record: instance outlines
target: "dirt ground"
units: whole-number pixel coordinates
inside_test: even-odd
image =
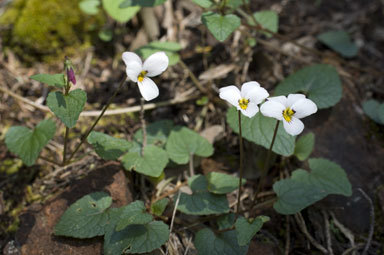
[[[252,213],[270,215],[272,219],[255,238],[259,245],[267,243],[273,247],[271,254],[280,254],[289,250],[291,254],[319,254],[300,224],[304,220],[309,234],[319,243],[325,246],[331,241],[334,254],[353,254],[354,250],[344,253],[351,246],[351,237],[360,253],[366,244],[369,230],[374,227],[374,236],[367,254],[384,254],[384,160],[384,127],[376,124],[367,118],[362,111],[362,102],[372,98],[384,102],[384,0],[311,0],[251,1],[252,11],[271,9],[279,13],[279,36],[268,38],[261,34],[254,34],[258,44],[251,48],[244,41],[244,34],[253,32],[249,27],[243,26],[223,43],[218,42],[199,21],[202,10],[190,1],[176,0],[154,8],[160,30],[159,38],[181,43],[180,57],[192,73],[199,79],[201,87],[197,86],[181,63],[171,67],[164,73],[159,81],[160,96],[154,102],[164,104],[146,112],[148,123],[163,119],[171,119],[174,123],[186,126],[200,132],[219,125],[221,132],[208,135],[214,140],[215,154],[208,160],[203,161],[198,168],[199,172],[215,171],[236,172],[239,153],[237,138],[226,124],[225,115],[228,106],[218,98],[218,88],[232,84],[239,85],[246,81],[256,80],[269,91],[290,74],[304,66],[317,63],[328,63],[336,67],[342,80],[343,88],[343,99],[334,107],[320,111],[314,116],[305,121],[306,129],[314,132],[316,136],[316,146],[312,156],[325,157],[338,163],[346,170],[355,192],[350,198],[332,196],[302,212],[302,219],[278,215],[269,207]],[[19,216],[34,204],[44,204],[74,183],[105,163],[94,154],[89,146],[83,146],[80,154],[84,155],[80,162],[64,170],[39,159],[33,167],[23,166],[15,156],[5,148],[4,135],[11,125],[26,125],[31,128],[47,115],[44,105],[48,88],[27,78],[35,73],[61,72],[62,64],[37,63],[27,67],[13,52],[0,50],[0,85],[9,92],[0,91],[0,250],[13,241],[20,225]],[[87,90],[88,98],[85,110],[89,115],[81,117],[72,135],[75,141],[93,121],[92,111],[101,109],[125,75],[125,67],[120,58],[121,51],[132,50],[151,41],[151,35],[143,29],[143,20],[135,18],[131,23],[115,25],[117,29],[126,28],[126,33],[120,35],[110,43],[97,45],[82,55],[72,58],[76,70],[79,87]],[[124,113],[104,116],[96,130],[109,134],[119,134],[129,140],[140,127],[138,112],[129,108],[139,104],[140,93],[132,82],[116,96],[111,109],[121,109]],[[358,56],[351,59],[344,59],[319,42],[315,36],[330,29],[345,29],[359,48]],[[62,149],[63,139],[58,136],[48,146],[42,155],[58,157],[53,153]],[[246,141],[246,158],[252,159],[259,148]],[[301,164],[292,158],[277,158],[277,163],[284,159],[289,162],[289,172]],[[280,175],[277,166],[264,190],[269,192],[273,181]],[[250,177],[245,190],[251,194],[255,178]],[[196,99],[208,97],[208,103],[204,105],[196,104]],[[69,144],[69,152],[75,148],[76,141]],[[169,102],[174,98],[182,98],[181,102]],[[370,219],[373,211],[375,215],[375,224]],[[64,133],[64,127],[60,126],[58,133]],[[175,170],[169,169],[168,174],[174,174]],[[372,203],[363,195],[368,194]],[[346,228],[342,232],[338,224]],[[209,49],[202,53],[200,49]],[[333,234],[328,238],[329,230]]]

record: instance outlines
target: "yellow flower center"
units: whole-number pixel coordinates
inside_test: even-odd
[[[139,75],[138,76],[138,81],[141,82],[143,81],[145,77],[148,72],[146,71],[141,71]]]
[[[243,98],[238,101],[238,102],[241,109],[246,110],[248,106],[249,102],[249,100],[244,98]]]
[[[295,113],[295,111],[288,107],[289,108],[284,109],[282,115],[283,113],[283,118],[288,122],[290,122],[292,118],[292,117]]]

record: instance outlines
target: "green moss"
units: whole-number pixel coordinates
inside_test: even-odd
[[[78,6],[78,0],[15,0],[5,13],[0,18],[0,25],[7,28],[3,35],[5,46],[9,47],[24,60],[29,62],[37,60],[50,60],[63,57],[65,55],[72,55],[90,46],[91,39],[97,32],[104,22],[106,18],[102,14],[95,16],[90,16],[83,13]]]

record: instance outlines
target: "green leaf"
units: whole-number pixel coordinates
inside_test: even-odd
[[[222,215],[217,219],[217,224],[220,230],[231,228],[234,224],[236,219],[236,217],[234,213],[230,213]]]
[[[102,29],[98,34],[99,38],[103,41],[108,42],[112,40],[113,36],[113,30],[111,29],[105,28],[107,29]]]
[[[214,232],[207,228],[205,228],[197,232],[194,240],[194,244],[197,250],[199,255],[243,255],[247,254],[248,246],[239,246],[237,240],[235,231],[228,231],[218,234],[220,235],[215,235]]]
[[[295,170],[292,174],[291,178],[279,181],[274,184],[273,188],[278,197],[277,201],[274,205],[275,210],[282,214],[294,214],[308,206],[320,200],[330,194],[335,194],[349,196],[352,194],[352,190],[351,185],[344,170],[340,166],[335,163],[325,159],[309,159],[309,163],[311,172],[300,169]]]
[[[167,198],[163,198],[151,204],[151,213],[156,214],[154,215],[160,216],[162,215],[165,209],[169,202],[169,199]]]
[[[47,105],[52,112],[69,128],[74,127],[78,119],[80,114],[84,107],[87,97],[86,93],[82,89],[77,89],[68,93],[68,95],[64,95],[61,91],[50,92],[47,98]]]
[[[370,116],[368,117],[370,118],[377,123],[380,124],[384,125],[384,104],[380,104],[378,101],[371,99],[372,100],[365,101],[363,104],[363,109],[366,115]]]
[[[167,0],[126,0],[122,2],[119,7],[122,8],[126,8],[132,6],[150,7],[152,7],[163,4]]]
[[[79,8],[85,13],[91,15],[95,15],[97,14],[99,10],[100,0],[81,0],[83,1],[79,2]]]
[[[100,132],[92,131],[88,137],[87,140],[94,148],[97,154],[102,158],[106,160],[115,160],[130,149],[132,147],[132,143],[129,142],[123,139],[116,138]]]
[[[154,41],[142,47],[141,47],[135,51],[138,54],[143,58],[147,58],[151,55],[159,51],[164,51],[167,56],[168,56],[169,60],[169,66],[171,66],[177,64],[180,59],[180,55],[176,52],[179,51],[183,48],[182,47],[179,43],[175,42],[166,42]]]
[[[221,15],[213,12],[207,12],[202,14],[201,19],[202,17],[202,22],[208,29],[216,39],[222,42],[227,39],[232,32],[233,32],[240,26],[241,22],[240,18],[235,15],[231,14],[228,14],[224,16]]]
[[[54,231],[56,235],[73,237],[80,238],[89,238],[104,235],[105,233],[105,227],[108,223],[109,219],[108,214],[104,211],[112,205],[112,198],[107,194],[103,192],[96,192],[85,196],[78,200],[67,209],[61,217],[59,221],[56,225]]]
[[[280,83],[278,85],[275,90],[275,95],[285,95],[298,92],[304,92],[308,97],[310,99],[314,101],[319,109],[328,108],[335,105],[340,101],[342,94],[342,88],[339,76],[335,68],[329,65],[323,64],[317,64],[302,69],[293,74],[292,74]]]
[[[122,230],[128,226],[130,225],[137,224],[146,224],[152,221],[153,219],[152,215],[146,213],[146,209],[145,206],[143,202],[139,200],[137,200],[124,207],[119,217],[120,219],[117,223],[116,227],[116,231],[118,231]]]
[[[271,31],[275,33],[278,31],[278,14],[274,11],[266,10],[268,11],[259,11],[254,13],[253,15],[256,20],[262,27]],[[267,32],[263,32],[267,37],[271,37],[273,35]],[[254,20],[250,20],[251,25],[255,25],[253,21]]]
[[[48,119],[42,121],[32,130],[26,127],[18,126],[11,127],[8,131],[5,136],[5,142],[9,150],[21,158],[25,165],[30,166],[34,164],[44,146],[52,139],[56,131],[56,126],[53,121]]]
[[[168,162],[168,156],[166,152],[162,149],[158,147],[153,145],[149,145],[144,148],[143,156],[141,156],[139,151],[137,152],[129,152],[124,155],[121,159],[122,164],[126,170],[134,170],[142,174],[153,177],[159,177],[162,173],[164,169]]]
[[[133,17],[134,17],[139,10],[140,10],[140,6],[129,7],[125,8],[120,8],[120,5],[126,0],[102,0],[102,3],[104,8],[108,15],[112,17],[114,19],[119,22],[124,23],[128,21]]]
[[[197,155],[203,157],[210,157],[213,153],[213,146],[204,138],[197,133],[192,130],[185,127],[175,127],[171,132],[168,139],[166,146],[166,150],[171,160],[179,164],[184,164],[188,163],[191,155]]]
[[[216,194],[224,194],[229,193],[237,189],[238,189],[239,182],[239,178],[231,175],[215,172],[211,172],[206,175],[206,176],[208,183],[208,187],[207,185],[208,191],[209,191]],[[242,181],[242,185],[243,185],[247,182],[244,178]]]
[[[104,254],[109,255],[126,254],[141,253],[145,253],[150,252],[160,247],[168,240],[169,236],[169,229],[167,225],[161,221],[153,221],[146,224],[136,224],[130,225],[121,231],[116,232],[112,230],[108,231],[104,237]]]
[[[242,4],[243,6],[244,1],[242,0],[226,0],[227,2],[226,1],[226,6],[232,8],[232,9],[236,9],[240,7]],[[249,3],[249,0],[245,0],[246,3]]]
[[[294,154],[299,160],[303,161],[307,159],[309,157],[313,150],[315,142],[315,137],[314,133],[310,132],[300,137],[297,141],[295,146],[295,150]]]
[[[335,31],[328,31],[317,36],[318,40],[326,45],[330,48],[339,53],[344,57],[350,58],[356,56],[358,51],[358,49],[356,45],[352,42],[350,37],[348,33],[346,31],[342,30],[339,30]]]
[[[187,214],[196,215],[203,215],[216,214],[227,213],[229,210],[228,202],[225,195],[218,195],[210,193],[207,189],[208,184],[206,178],[201,175],[196,175],[188,179],[189,186],[190,186],[194,194],[190,195],[185,193],[181,193],[178,207],[176,208],[180,211]]]
[[[269,217],[265,216],[259,216],[254,219],[247,219],[241,216],[236,221],[235,225],[238,243],[241,246],[248,245],[256,233],[260,230],[262,226],[265,222],[269,221]]]
[[[269,149],[270,145],[272,141],[274,131],[276,124],[276,119],[266,117],[259,113],[255,117],[251,118],[245,117],[241,114],[242,128],[242,134],[244,138],[250,141]],[[288,156],[292,155],[294,152],[295,141],[295,137],[287,134],[281,125],[278,130],[274,145],[272,150],[279,155]],[[228,110],[227,115],[227,122],[234,131],[234,132],[238,133],[238,114],[236,109],[237,108],[233,107]]]
[[[65,81],[64,74],[52,74],[54,75],[48,74],[37,74],[30,77],[32,79],[46,84],[50,86],[53,86],[58,88],[62,88],[66,85]]]
[[[204,8],[211,8],[209,7],[213,6],[213,2],[210,0],[193,0],[194,3]]]
[[[161,147],[163,147],[166,143],[168,137],[173,127],[173,122],[170,120],[162,120],[155,122],[148,125],[146,130],[147,132],[147,145],[155,145]],[[134,135],[134,141],[136,141],[139,146],[141,145],[142,141],[142,129],[139,129]]]

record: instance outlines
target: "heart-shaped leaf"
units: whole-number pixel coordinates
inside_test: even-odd
[[[79,2],[79,8],[85,13],[89,15],[95,15],[97,14],[99,10],[100,0],[81,0],[83,1]]]
[[[115,160],[130,149],[132,147],[132,143],[129,142],[123,139],[116,138],[100,132],[92,131],[94,132],[91,132],[87,139],[88,143],[90,143],[94,148],[97,154],[102,158],[106,160]]]
[[[56,131],[56,124],[50,119],[41,121],[32,131],[28,128],[20,126],[11,127],[8,131],[5,136],[5,142],[9,150],[13,153],[17,155],[22,159],[23,163],[29,166],[33,165],[35,162],[44,146],[52,139]]]
[[[363,109],[365,113],[366,114],[374,121],[379,124],[384,125],[384,103],[380,104],[378,101],[371,99],[372,100],[365,101],[363,104]]]
[[[238,189],[239,182],[239,178],[234,176],[222,173],[215,172],[211,172],[206,175],[206,176],[208,183],[208,187],[207,185],[208,191],[209,191],[216,194],[224,194],[229,193],[237,189]],[[246,180],[242,179],[242,185],[246,184]]]
[[[335,31],[329,31],[321,34],[317,37],[319,41],[323,43],[335,51],[339,53],[344,57],[350,58],[356,56],[358,51],[358,49],[356,45],[352,42],[350,37],[348,33],[346,31],[342,30],[337,30]]]
[[[104,237],[104,254],[109,255],[126,254],[141,253],[145,253],[150,252],[160,247],[168,240],[169,236],[169,229],[167,225],[161,221],[153,221],[146,224],[135,224],[129,225],[121,231],[113,231],[115,230],[108,231]]]
[[[53,86],[58,88],[62,88],[66,85],[65,80],[64,74],[52,74],[54,75],[48,74],[37,74],[30,77],[32,79],[46,84],[50,86]]]
[[[123,8],[119,7],[127,0],[112,0],[114,1],[108,0],[102,0],[102,3],[104,8],[108,15],[112,17],[114,19],[119,22],[124,23],[128,21],[133,17],[134,17],[141,7],[139,6],[135,6]]]
[[[315,137],[314,133],[310,132],[302,136],[300,136],[296,143],[295,147],[295,151],[294,154],[299,160],[303,161],[307,159],[309,157],[313,150],[315,142]]]
[[[254,13],[253,15],[255,19],[258,23],[260,25],[264,28],[276,33],[278,30],[278,14],[274,11],[266,10],[268,11],[259,11]],[[272,36],[271,34],[267,32],[263,32],[267,37],[271,37]],[[249,22],[253,25],[255,25],[253,20],[251,18]]]
[[[196,175],[189,178],[188,183],[194,194],[190,195],[185,193],[181,193],[178,207],[176,208],[180,211],[187,214],[196,215],[204,215],[226,213],[229,211],[228,201],[225,195],[219,195],[210,193],[207,188],[208,184],[206,178],[201,175]]]
[[[153,219],[152,215],[146,213],[146,209],[144,204],[141,200],[137,200],[124,207],[125,208],[121,211],[120,218],[116,226],[116,231],[118,231],[122,230],[128,226],[134,224],[146,224],[152,221]]]
[[[327,108],[333,106],[340,101],[342,94],[342,88],[339,76],[335,68],[329,65],[323,64],[317,64],[302,69],[292,74],[280,83],[278,85],[275,90],[275,95],[287,95],[293,93],[302,92],[306,94],[308,98],[315,102],[318,108],[321,109]]]
[[[194,240],[194,244],[199,254],[204,255],[243,255],[247,254],[248,246],[239,246],[237,240],[236,233],[234,230],[221,233],[217,235],[214,232],[207,228],[205,228],[197,232]]]
[[[193,0],[194,3],[204,8],[208,8],[212,6],[213,6],[213,2],[210,0]]]
[[[69,128],[74,127],[78,119],[80,114],[84,107],[87,97],[86,93],[82,89],[77,89],[70,92],[66,95],[59,91],[49,93],[47,100],[47,104],[51,111]]]
[[[147,145],[155,145],[159,147],[164,147],[166,143],[168,137],[173,127],[173,122],[170,120],[162,120],[149,124],[146,129],[147,133]],[[141,146],[142,140],[142,129],[139,129],[134,135],[133,140],[138,143],[137,144],[137,145]]]
[[[244,138],[250,141],[269,149],[270,145],[272,141],[274,131],[276,124],[276,119],[266,117],[259,113],[255,117],[251,118],[248,118],[241,115],[242,127],[242,134]],[[272,150],[279,155],[288,156],[292,155],[294,152],[295,141],[295,137],[288,134],[284,131],[284,128],[280,127],[278,130],[274,145]],[[233,107],[228,110],[227,115],[227,122],[233,130],[234,132],[238,133],[238,114],[236,109],[237,108]]]
[[[230,34],[236,30],[240,25],[241,21],[239,17],[233,14],[222,15],[212,12],[207,12],[202,14],[201,18],[203,23],[217,40],[221,41],[221,42],[228,38]]]
[[[112,205],[112,198],[107,194],[103,192],[96,192],[85,196],[78,200],[66,210],[55,227],[55,235],[66,236],[80,238],[89,238],[104,235],[105,233],[105,227],[108,223],[109,219],[108,214],[104,212]]]
[[[164,169],[168,162],[168,156],[166,152],[162,149],[154,145],[149,145],[144,148],[143,156],[141,156],[140,151],[135,151],[126,153],[121,159],[122,164],[126,170],[134,170],[139,173],[153,177],[159,177],[162,173]]]
[[[241,246],[248,245],[254,236],[261,228],[265,222],[269,221],[269,217],[265,216],[259,216],[254,219],[247,219],[241,216],[236,221],[235,225],[238,243]]]
[[[340,166],[335,163],[325,159],[309,159],[309,163],[311,172],[305,171],[307,170],[298,169],[293,172],[291,178],[282,180],[277,182],[273,185],[273,189],[279,198],[274,205],[275,210],[282,214],[294,214],[308,206],[320,200],[330,194],[337,194],[346,196],[350,196],[352,193],[351,185],[344,170]]]
[[[171,160],[179,164],[184,164],[188,163],[191,155],[197,155],[203,157],[210,157],[213,153],[213,146],[204,138],[197,133],[192,130],[185,127],[175,127],[171,132],[168,139],[166,146],[166,150]]]

